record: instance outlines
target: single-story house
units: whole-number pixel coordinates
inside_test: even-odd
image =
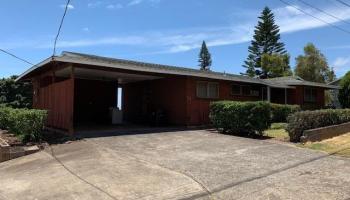
[[[191,126],[209,124],[209,102],[220,100],[255,101],[263,100],[281,104],[297,104],[307,108],[319,108],[324,106],[324,90],[334,89],[338,87],[319,83],[309,82],[297,77],[285,77],[265,80],[238,75],[164,65],[110,58],[71,52],[64,52],[59,56],[51,57],[34,66],[18,77],[17,81],[33,81],[33,108],[49,110],[47,126],[73,133],[75,128],[81,124],[104,123],[110,122],[109,111],[111,107],[116,107],[118,96],[117,90],[121,87],[122,110],[125,121],[140,123],[146,121],[160,113],[168,124]]]

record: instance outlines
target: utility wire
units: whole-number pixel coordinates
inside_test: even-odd
[[[347,3],[341,0],[335,0],[338,2],[348,7],[350,7],[350,4]]]
[[[55,38],[53,51],[53,55],[51,56],[55,56],[56,52],[56,47],[58,38],[60,34],[63,23],[68,9],[69,4],[70,6],[70,1],[72,0],[67,0],[67,2],[65,8],[64,13],[61,19],[61,20],[57,34]]]
[[[68,8],[69,5],[71,0],[67,0],[67,4],[66,4],[64,13],[60,23],[60,25],[55,39],[53,53],[53,57],[56,53],[56,46],[59,35],[64,21],[64,19],[66,15]],[[12,53],[10,53],[10,52],[3,49],[0,49],[0,51],[15,58],[32,66],[34,66],[36,65],[28,61],[27,60],[15,55]]]
[[[345,20],[338,17],[325,11],[321,9],[316,7],[309,3],[304,1],[305,0],[299,0],[297,1],[301,2],[306,5],[325,14],[329,16],[334,18],[335,19],[342,21],[342,22],[350,25],[350,23],[346,21]]]
[[[28,64],[33,65],[35,65],[25,59],[19,57],[3,49],[0,49],[0,51],[17,59]]]
[[[306,12],[298,7],[293,5],[292,4],[287,2],[283,0],[278,0],[281,2],[296,9],[301,12],[307,15],[324,23],[330,26],[339,30],[348,34],[350,34],[350,31],[349,31],[338,26],[328,22],[307,12]]]

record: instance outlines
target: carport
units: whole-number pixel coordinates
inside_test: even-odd
[[[97,126],[102,125],[107,126],[111,124],[111,116],[112,108],[118,108],[122,114],[124,110],[123,107],[128,107],[127,102],[123,102],[123,87],[133,83],[150,81],[162,78],[162,77],[151,75],[145,75],[129,72],[125,72],[103,69],[97,69],[86,66],[78,66],[75,65],[56,71],[55,76],[60,77],[67,77],[74,76],[74,127],[77,128],[80,126]],[[124,116],[129,117],[125,113]],[[71,70],[73,67],[73,73]]]

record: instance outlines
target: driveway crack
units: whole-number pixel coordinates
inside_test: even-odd
[[[66,166],[55,154],[55,153],[51,145],[49,145],[49,146],[51,153],[50,155],[67,171],[72,175],[86,184],[94,188],[114,200],[118,200],[117,198],[113,196],[109,193],[101,188],[97,186],[92,183],[91,183],[82,177],[77,174]]]
[[[118,154],[122,154],[128,157],[131,157],[136,160],[136,161],[145,163],[165,169],[181,175],[186,177],[190,179],[199,185],[206,194],[211,200],[213,197],[213,193],[200,181],[191,174],[184,172],[175,170],[160,164],[153,163],[149,161],[142,159],[139,158],[131,154],[121,151],[105,147],[102,147],[96,143],[91,141],[88,141],[84,140],[85,142],[90,143],[103,149],[107,149],[113,151],[118,152]],[[218,197],[215,198],[218,199]]]

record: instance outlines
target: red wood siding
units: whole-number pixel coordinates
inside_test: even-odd
[[[188,77],[187,80],[186,101],[187,105],[187,125],[198,125],[209,124],[210,120],[209,119],[209,110],[210,102],[221,100],[249,101],[259,101],[262,99],[261,92],[262,88],[261,86],[243,83],[234,82],[217,80],[213,80],[196,78]],[[196,95],[196,87],[198,81],[206,81],[219,83],[219,98],[215,99],[198,98]],[[249,85],[255,89],[259,91],[259,96],[254,96],[232,95],[231,90],[232,84],[245,85]]]
[[[184,77],[170,77],[149,81],[145,81],[126,84],[122,85],[123,91],[123,104],[122,108],[126,120],[137,122],[143,121],[150,116],[151,113],[160,110],[164,111],[168,122],[175,125],[182,125],[186,124],[186,104],[185,100],[186,78]]]
[[[316,93],[316,102],[305,102],[304,99],[304,92],[305,86],[296,86],[295,92],[295,96],[294,94],[296,100],[295,103],[296,104],[300,105],[302,108],[307,110],[310,109],[319,109],[324,107],[325,105],[325,89],[323,88],[315,88],[317,92]]]
[[[34,91],[33,102],[33,107],[39,109],[43,109],[48,110],[47,126],[60,129],[63,129],[67,131],[72,131],[73,121],[73,112],[74,80],[70,78],[68,79],[54,80],[53,76],[48,76],[39,78],[33,80]]]

